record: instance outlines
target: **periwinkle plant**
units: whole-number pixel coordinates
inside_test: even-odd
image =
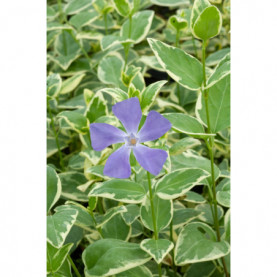
[[[71,0],[48,6],[48,53],[47,104],[49,119],[48,133],[47,200],[47,272],[49,276],[72,276],[72,269],[76,276],[97,277],[106,276],[120,277],[133,276],[147,277],[158,276],[185,276],[189,277],[214,276],[230,276],[230,195],[229,154],[230,98],[230,64],[228,23],[229,13],[222,22],[222,13],[228,13],[227,1],[219,5],[213,5],[207,0],[194,0],[192,6],[188,1],[172,0],[153,0],[149,1],[129,0]],[[151,75],[159,80],[146,85],[144,80]],[[159,71],[169,74],[167,80],[160,80]],[[161,11],[159,6],[172,7]]]

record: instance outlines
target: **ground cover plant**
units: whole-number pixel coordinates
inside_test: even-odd
[[[85,276],[90,277],[111,276],[126,277],[177,276],[195,277],[208,276],[230,276],[230,2],[222,0],[54,0],[48,0],[47,5],[47,276]]]

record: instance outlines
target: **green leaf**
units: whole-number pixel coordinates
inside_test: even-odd
[[[151,48],[163,69],[167,72],[169,76],[181,85],[189,89],[194,90],[198,90],[201,88],[203,80],[202,65],[198,60],[184,51],[180,49],[166,44],[162,42],[148,37],[148,41]]]
[[[196,210],[202,213],[199,215],[199,219],[202,221],[211,225],[215,225],[214,220],[210,205],[208,204],[201,204],[197,206],[196,205],[195,210]],[[217,204],[217,208],[218,222],[223,217],[224,213],[223,209],[218,205]]]
[[[47,243],[47,272],[49,272],[54,273],[58,271],[65,261],[69,252],[73,245],[72,243],[68,244],[65,245],[60,248],[59,249],[53,246],[49,243]]]
[[[138,43],[140,42],[145,38],[149,31],[151,26],[154,15],[154,12],[149,10],[145,10],[145,11],[138,12],[132,16],[131,36],[129,38],[129,19],[124,22],[120,31],[120,36],[125,39],[131,39],[133,43],[137,44]]]
[[[60,248],[63,244],[68,234],[76,220],[78,212],[77,210],[73,209],[68,209],[68,210],[57,212],[53,215],[49,216],[47,216],[47,241],[54,246],[58,248]]]
[[[186,208],[184,205],[183,207],[176,209],[174,209],[173,220],[173,225],[174,229],[180,228],[181,226],[185,225],[191,221],[197,218],[198,218],[201,213],[201,212],[191,208]]]
[[[181,5],[190,4],[190,1],[188,0],[150,0],[150,2],[154,4],[159,6],[172,7],[177,7]]]
[[[223,239],[229,242],[230,243],[231,222],[230,221],[230,208],[226,213],[224,219],[224,232],[222,236],[222,240]]]
[[[186,264],[193,263],[208,261],[220,258],[228,254],[230,250],[229,244],[225,241],[217,242],[215,233],[211,227],[206,224],[196,222],[198,223],[190,223],[182,228],[182,230],[178,237],[176,244],[175,251],[175,261],[177,266],[181,266]]]
[[[194,24],[192,27],[192,32],[194,36],[205,41],[219,34],[222,24],[222,18],[220,12],[217,7],[213,6],[209,6],[199,15]]]
[[[128,1],[126,0],[113,0],[114,4],[115,4],[115,8],[116,10],[121,16],[126,17],[129,15],[130,11],[130,6]]]
[[[140,220],[136,219],[131,225],[132,229],[132,233],[131,236],[132,238],[135,237],[142,235],[144,232],[144,228]]]
[[[88,126],[89,122],[87,118],[83,115],[78,112],[72,111],[63,111],[56,116],[59,118],[63,118],[70,127],[77,132],[81,134],[86,134],[88,131]]]
[[[123,272],[116,275],[116,277],[153,277],[152,273],[151,272],[147,267],[143,266],[140,266],[133,268]]]
[[[128,94],[124,91],[119,88],[106,88],[99,90],[102,92],[104,92],[108,94],[117,102],[124,101],[122,100],[127,100],[128,98]]]
[[[73,1],[69,1],[68,3],[65,7],[65,13],[68,15],[79,13],[81,11],[92,5],[93,0],[71,0]]]
[[[85,76],[87,74],[80,73],[79,74],[75,74],[75,75],[69,78],[64,81],[63,81],[61,89],[60,94],[66,94],[74,90],[80,83]]]
[[[48,22],[47,25],[47,32],[55,30],[72,30],[73,28],[69,25],[65,24],[61,24],[57,22]]]
[[[86,110],[85,115],[88,119],[90,123],[96,122],[95,121],[96,119],[107,114],[108,113],[107,106],[107,102],[104,98],[101,92],[98,91],[92,98],[88,105]]]
[[[192,188],[210,175],[208,172],[201,169],[195,168],[196,169],[190,168],[185,168],[187,169],[182,169],[174,171],[166,175],[156,183],[155,188],[155,192],[160,198],[165,199],[175,199],[183,195]]]
[[[113,179],[108,181],[101,183],[96,184],[94,188],[90,191],[89,196],[97,196],[104,197],[106,198],[124,202],[127,203],[141,203],[145,197],[146,196],[146,192],[144,187],[142,184],[127,180],[121,179]]]
[[[191,264],[191,265],[185,274],[184,277],[188,277],[203,276],[213,276],[212,274],[216,269],[216,268],[213,262],[208,261],[208,262],[195,263]]]
[[[225,207],[230,207],[230,180],[231,179],[228,178],[224,179],[217,185],[216,190],[216,197],[219,204]]]
[[[48,166],[47,167],[47,212],[51,211],[50,210],[60,197],[62,188],[60,179],[56,172],[52,167]]]
[[[182,17],[177,15],[174,15],[169,18],[169,20],[170,24],[177,30],[185,29],[187,27],[188,23],[186,19]]]
[[[133,223],[140,215],[140,209],[138,205],[132,204],[130,204],[125,206],[127,210],[127,212],[121,214],[122,217],[126,223],[127,224],[129,225]]]
[[[230,48],[228,47],[229,48],[224,48],[213,53],[212,53],[207,57],[206,62],[206,66],[214,66],[218,64],[229,52],[230,54]]]
[[[172,126],[172,129],[178,132],[184,133],[191,136],[198,138],[202,138],[209,137],[213,134],[206,134],[204,128],[200,122],[195,118],[191,116],[185,114],[179,113],[166,113],[162,115],[171,122]]]
[[[101,277],[110,276],[127,270],[141,265],[145,263],[151,259],[149,255],[142,250],[140,248],[138,244],[126,242],[120,240],[112,239],[103,239],[95,242],[87,247],[84,251],[82,257],[85,267],[85,273],[86,277]]]
[[[174,144],[173,144],[169,150],[170,155],[177,155],[182,153],[185,151],[198,145],[201,145],[201,142],[198,140],[191,137],[186,137],[178,141]]]
[[[195,0],[193,6],[191,13],[190,21],[190,25],[192,29],[193,28],[194,24],[201,14],[206,8],[211,6],[210,2],[207,0]]]
[[[230,74],[222,79],[210,88],[209,91],[208,105],[209,109],[210,125],[211,132],[216,133],[230,126]],[[200,94],[196,105],[196,114],[197,118],[207,125],[205,101],[203,97]]]
[[[126,241],[128,240],[131,234],[131,229],[130,225],[127,225],[120,214],[117,214],[114,216],[102,226],[102,232],[103,238],[107,239],[108,238],[118,239]]]
[[[69,23],[78,29],[79,29],[84,26],[88,25],[99,17],[99,15],[96,11],[92,10],[93,11],[87,11],[78,13],[70,18]]]
[[[169,252],[173,249],[174,245],[172,242],[166,239],[157,239],[159,240],[151,239],[144,239],[140,244],[141,249],[142,249],[150,255],[158,264],[162,262],[162,261]]]
[[[188,191],[187,193],[186,191],[185,197],[185,201],[193,203],[197,203],[201,204],[206,202],[205,198],[202,195],[192,191]]]
[[[66,56],[60,55],[62,56],[54,57],[50,55],[47,55],[47,57],[59,66],[65,71],[67,70],[74,60],[76,60],[80,55],[80,53],[79,52],[75,52],[77,53],[70,54]]]
[[[141,106],[142,112],[145,112],[149,110],[149,109],[153,104],[160,90],[165,83],[167,83],[167,81],[163,80],[151,84],[143,90],[142,94],[141,95]]]
[[[78,189],[77,187],[87,183],[88,180],[86,178],[83,173],[72,171],[66,171],[68,172],[60,173],[59,176],[61,181],[62,187],[62,197],[68,199],[75,201],[83,202],[87,202],[88,200],[87,191],[83,192],[79,190]]]
[[[154,210],[156,219],[157,227],[157,232],[159,232],[168,226],[172,218],[173,214],[173,208],[172,201],[170,200],[160,199],[156,194],[153,196]],[[150,200],[148,197],[144,200],[146,201],[141,205],[140,214],[142,222],[146,228],[150,229],[150,230],[154,231],[152,216],[152,212],[151,207]]]
[[[75,55],[80,52],[80,47],[73,37],[74,36],[70,30],[62,30],[62,31],[56,39],[55,44],[55,49],[58,53],[60,55],[65,57],[73,55]]]
[[[100,62],[98,68],[97,75],[100,81],[104,83],[105,84],[111,84],[117,86],[115,87],[119,87],[121,83],[121,72],[123,68],[124,62],[120,55],[118,54],[114,54],[104,57]]]
[[[210,173],[211,175],[211,165],[210,160],[201,156],[196,152],[192,150],[189,150],[179,155],[173,156],[171,157],[172,169],[173,170],[187,168],[199,168]],[[220,173],[220,172],[219,168],[215,165],[214,166],[215,180],[219,177]],[[206,179],[210,182],[211,182],[211,176]]]
[[[227,54],[219,63],[216,67],[213,73],[209,78],[207,81],[207,88],[211,87],[222,79],[226,76],[230,74],[230,54]]]
[[[62,81],[60,75],[58,74],[52,74],[47,77],[47,95],[51,97],[56,97],[59,93],[62,85]]]
[[[106,212],[104,215],[97,214],[95,215],[95,219],[97,223],[97,228],[101,227],[103,225],[116,215],[120,213],[124,213],[128,211],[127,210],[125,206],[119,206],[112,208],[107,211]]]
[[[84,206],[76,202],[70,201],[66,201],[66,205],[61,205],[55,208],[56,213],[57,212],[74,209],[78,211],[78,214],[76,220],[74,224],[80,227],[94,227],[95,225],[90,213],[88,211]]]

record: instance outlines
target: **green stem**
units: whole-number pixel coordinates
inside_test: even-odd
[[[176,33],[176,39],[175,43],[176,47],[179,47],[180,34],[180,30],[177,30]]]
[[[129,51],[130,47],[130,43],[127,43],[127,45],[124,45],[125,60],[124,69],[123,71],[125,72],[128,60]],[[130,13],[129,18],[129,25],[128,38],[131,38],[132,24],[132,16]]]
[[[70,263],[74,271],[77,276],[78,277],[82,277],[77,268],[70,256],[69,254],[68,256],[67,256]]]
[[[54,133],[56,144],[58,150],[60,162],[60,165],[62,169],[63,172],[65,169],[64,163],[61,150],[60,147],[60,146],[57,133],[55,128],[54,121],[50,105],[49,100],[48,98],[47,101],[47,106],[50,117],[50,122]]]
[[[89,212],[92,218],[95,225],[96,227],[97,223],[95,219],[93,211],[90,210],[92,209],[88,209]],[[100,226],[99,228],[96,228],[99,233],[103,239],[103,237],[102,230]]]
[[[147,170],[148,184],[149,188],[149,192],[151,208],[153,224],[154,234],[155,240],[158,240],[158,234],[156,220],[155,212],[154,207],[153,197],[151,181],[150,173]],[[158,264],[158,268],[159,276],[160,277],[162,276],[161,265],[162,264]]]
[[[171,252],[172,260],[172,268],[174,272],[175,277],[176,275],[176,269],[175,262],[174,251],[174,247]],[[175,245],[174,243],[173,236],[173,218],[170,223],[170,238],[171,242]]]
[[[107,19],[107,13],[104,13],[104,17],[105,27],[105,33],[107,36],[108,32]]]
[[[208,138],[207,141],[210,159],[211,165],[212,190],[213,196],[214,211],[215,227],[217,236],[217,240],[220,242],[221,241],[219,229],[218,215],[217,210],[216,189],[215,179],[214,168],[214,155],[213,151],[214,143],[213,138]],[[207,133],[211,135],[211,126],[210,121],[209,108],[208,101],[209,91],[206,87],[206,72],[205,65],[206,45],[206,41],[203,41],[202,46],[202,53],[203,73],[204,87],[203,94],[205,102],[206,113],[207,123]],[[229,275],[224,258],[225,257],[221,257],[226,277],[229,277]]]

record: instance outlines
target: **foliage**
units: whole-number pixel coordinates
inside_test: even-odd
[[[128,276],[229,276],[230,272],[230,67],[230,1],[183,0],[48,0],[47,9],[47,276],[116,276],[121,277]],[[130,155],[131,177],[124,179],[112,178],[103,173],[107,158],[122,145],[114,144],[100,151],[93,149],[91,141],[90,125],[97,123],[108,124],[123,130],[123,125],[111,110],[115,104],[136,97],[139,101],[142,112],[139,130],[144,126],[149,111],[158,112],[171,123],[171,129],[160,138],[144,143],[152,149],[162,149],[168,157],[161,171],[153,176],[142,168],[134,155]],[[131,111],[129,117],[134,115]]]

